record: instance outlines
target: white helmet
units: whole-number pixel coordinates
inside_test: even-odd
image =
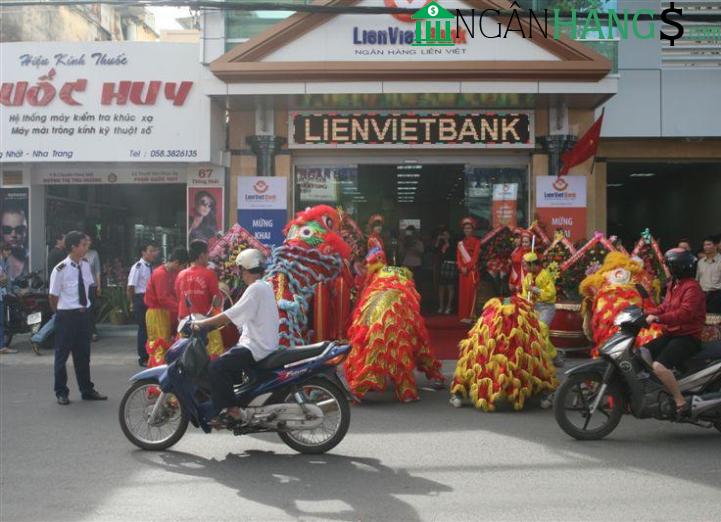
[[[264,267],[265,258],[259,250],[251,248],[243,250],[239,253],[236,259],[236,264],[245,269],[250,270]]]

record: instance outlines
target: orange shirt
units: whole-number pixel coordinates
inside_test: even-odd
[[[182,271],[181,271],[176,280],[175,285],[175,290],[178,300],[178,317],[182,318],[192,313],[208,315],[211,310],[213,298],[220,295],[218,284],[218,279],[216,273],[207,267],[194,265]],[[186,303],[186,297],[191,301],[191,308],[189,311]]]

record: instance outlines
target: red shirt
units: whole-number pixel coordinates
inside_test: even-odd
[[[160,308],[167,309],[173,317],[178,313],[178,301],[175,289],[175,283],[178,275],[178,271],[169,272],[164,264],[154,270],[147,285],[144,301],[148,308]]]
[[[211,311],[212,301],[215,296],[220,296],[218,285],[218,279],[216,273],[208,268],[194,265],[180,272],[175,283],[175,291],[178,298],[178,317],[182,318],[192,313],[196,313],[206,315]],[[186,305],[186,295],[190,300],[192,305],[190,312]]]
[[[670,336],[682,336],[689,335],[700,339],[702,330],[705,324],[706,314],[706,303],[705,296],[698,282],[692,278],[686,278],[671,284],[661,305],[653,309],[648,313],[659,316],[659,322],[666,326],[666,330]]]

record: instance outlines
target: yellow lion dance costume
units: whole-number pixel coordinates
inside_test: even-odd
[[[641,263],[635,261],[623,252],[610,252],[605,258],[602,266],[597,272],[586,277],[581,283],[579,289],[583,298],[582,311],[586,335],[593,340],[592,357],[599,357],[599,347],[619,329],[613,323],[618,313],[632,305],[647,308],[654,305],[648,294],[648,279]],[[636,345],[641,346],[661,335],[661,327],[655,323],[651,328],[642,330],[637,338]]]
[[[468,337],[459,343],[459,356],[451,389],[451,404],[458,407],[462,398],[469,398],[476,408],[486,411],[494,411],[498,400],[505,397],[517,411],[522,409],[527,398],[537,393],[554,391],[559,384],[553,362],[555,350],[550,342],[547,329],[539,320],[532,303],[519,295],[514,295],[508,304],[503,305],[499,299],[492,299],[487,302],[478,321],[470,331]]]
[[[385,257],[381,250],[374,249],[367,256],[368,270],[364,287],[353,315],[348,334],[352,348],[351,352],[345,364],[345,372],[350,387],[360,399],[369,391],[385,391],[389,379],[394,383],[396,398],[404,403],[419,399],[414,374],[415,368],[424,373],[428,379],[442,384],[444,380],[441,370],[441,363],[430,353],[429,336],[420,312],[420,297],[415,288],[411,272],[405,268],[385,266]]]

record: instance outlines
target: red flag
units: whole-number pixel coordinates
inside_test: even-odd
[[[561,155],[562,167],[558,176],[566,175],[571,168],[582,163],[596,154],[600,140],[600,135],[605,109],[605,107],[600,116],[588,130],[578,141],[573,148],[565,152]]]

